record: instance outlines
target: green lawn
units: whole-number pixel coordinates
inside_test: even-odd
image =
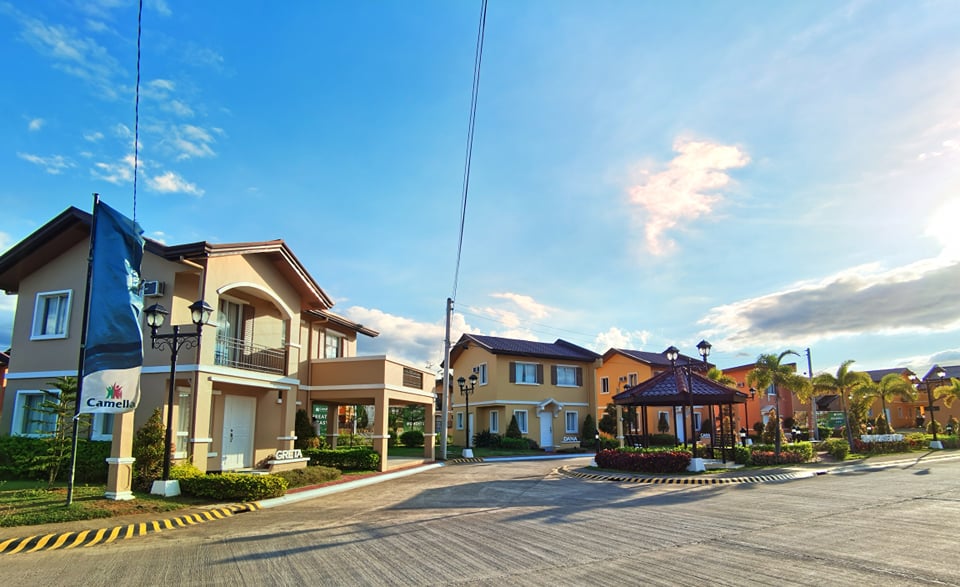
[[[209,502],[184,496],[164,497],[136,492],[136,499],[127,501],[108,500],[104,497],[105,485],[89,485],[75,486],[72,505],[66,506],[67,489],[63,483],[48,489],[46,482],[20,481],[0,481],[0,527],[23,526],[113,517],[119,515],[169,512]]]

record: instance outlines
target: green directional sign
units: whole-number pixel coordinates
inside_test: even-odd
[[[312,415],[314,422],[317,426],[318,430],[322,432],[327,430],[328,414],[328,408],[327,404],[315,403],[312,406]]]
[[[843,412],[832,411],[830,412],[817,412],[817,418],[818,426],[821,426],[831,428],[838,428],[845,425],[845,418]]]

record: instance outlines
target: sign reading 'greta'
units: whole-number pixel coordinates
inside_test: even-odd
[[[275,455],[274,460],[290,460],[303,458],[302,451],[301,449],[294,449],[292,450],[278,450]]]

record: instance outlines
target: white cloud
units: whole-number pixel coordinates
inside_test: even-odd
[[[168,235],[162,231],[154,231],[149,235],[149,238],[162,244],[167,244],[167,239]]]
[[[185,118],[192,117],[194,113],[193,109],[183,102],[179,100],[172,100],[165,102],[160,106],[164,110],[170,112],[180,117]]]
[[[602,353],[611,348],[632,349],[642,349],[647,343],[651,337],[651,333],[647,331],[625,331],[615,327],[611,327],[605,332],[599,333],[596,337],[593,344],[593,350],[599,353]]]
[[[639,184],[629,188],[629,201],[638,207],[639,218],[644,227],[646,247],[652,255],[663,255],[675,248],[675,242],[667,236],[670,231],[711,213],[725,199],[718,191],[729,186],[732,180],[727,170],[743,167],[749,163],[750,158],[743,150],[735,146],[678,138],[672,148],[679,154],[661,171],[641,170],[642,179]]]
[[[946,255],[890,269],[884,269],[876,264],[853,267],[815,282],[798,283],[784,290],[714,308],[699,323],[709,325],[707,336],[724,347],[734,349],[755,346],[809,345],[819,340],[863,334],[888,334],[902,332],[930,333],[950,331],[960,328],[960,297],[952,294],[960,280],[960,260]]]
[[[533,319],[540,319],[548,317],[551,309],[547,306],[536,301],[532,297],[525,295],[507,292],[501,293],[491,293],[491,297],[508,300],[514,303],[519,309],[527,314]]]
[[[212,157],[217,155],[211,146],[215,141],[214,134],[222,134],[222,130],[217,127],[209,130],[193,125],[185,124],[172,128],[173,136],[166,142],[176,153],[176,160],[185,160],[193,158],[201,158]]]
[[[134,156],[131,154],[124,157],[121,161],[114,163],[98,162],[94,164],[94,168],[91,173],[97,178],[117,185],[133,182]]]
[[[196,185],[185,180],[178,174],[172,171],[168,171],[160,175],[147,178],[147,185],[156,191],[167,193],[184,193],[192,195],[201,196],[204,194],[204,190],[197,187]]]
[[[34,118],[28,121],[28,131],[35,132],[40,130],[44,125],[46,121],[42,118]]]
[[[89,142],[98,142],[104,138],[104,134],[98,131],[94,131],[92,132],[84,133],[83,136],[84,139]]]
[[[361,336],[359,344],[362,354],[384,354],[407,361],[416,365],[439,365],[442,361],[445,327],[444,320],[433,323],[419,322],[412,319],[387,313],[381,310],[355,306],[346,309],[344,313],[349,319],[380,332],[380,336],[372,339]],[[451,342],[455,343],[463,332],[474,332],[465,322],[462,315],[454,313],[451,324]]]
[[[29,162],[44,168],[47,173],[53,175],[58,175],[65,170],[76,166],[71,160],[60,155],[56,155],[45,157],[32,154],[18,152],[17,156],[22,159]]]
[[[0,231],[0,252],[5,252],[12,243],[12,237],[8,234],[4,232]]]

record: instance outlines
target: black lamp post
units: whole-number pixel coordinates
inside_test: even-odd
[[[465,424],[466,435],[465,448],[470,450],[472,442],[469,415],[469,396],[474,392],[478,377],[476,373],[472,373],[469,378],[469,386],[466,385],[467,380],[461,376],[457,380],[461,394],[465,396],[466,403]]]
[[[707,357],[709,356],[712,346],[707,340],[701,340],[696,346],[701,357],[706,375]],[[721,446],[721,452],[725,462],[725,456],[723,442],[723,415],[721,406],[720,415],[720,422],[719,431]],[[690,368],[688,365],[688,386],[692,395],[692,378],[690,372]],[[711,439],[713,439],[718,433],[718,430],[711,430]],[[711,405],[709,418],[713,419],[713,409]],[[696,438],[699,438],[699,434],[695,431]],[[693,417],[692,413],[693,409],[691,405],[691,418]],[[711,450],[714,442],[711,440]],[[713,453],[710,458],[714,458]]]
[[[934,416],[934,404],[933,391],[931,387],[931,382],[925,380],[925,384],[928,397],[928,409],[930,413],[930,424],[933,435],[933,439],[931,444],[931,448],[943,448],[939,443],[937,430],[938,426]],[[938,368],[936,375],[938,382],[942,383],[947,374],[942,368]]]
[[[192,321],[196,328],[196,333],[181,333],[179,325],[173,325],[171,334],[158,334],[157,329],[163,325],[165,318],[169,313],[161,304],[154,304],[144,310],[146,321],[151,329],[151,347],[155,349],[169,348],[170,352],[170,370],[167,409],[167,419],[165,435],[165,448],[163,466],[163,481],[169,480],[172,445],[173,411],[175,392],[176,367],[178,355],[181,348],[195,348],[199,346],[201,335],[202,326],[208,322],[213,310],[204,300],[198,300],[189,306]]]

